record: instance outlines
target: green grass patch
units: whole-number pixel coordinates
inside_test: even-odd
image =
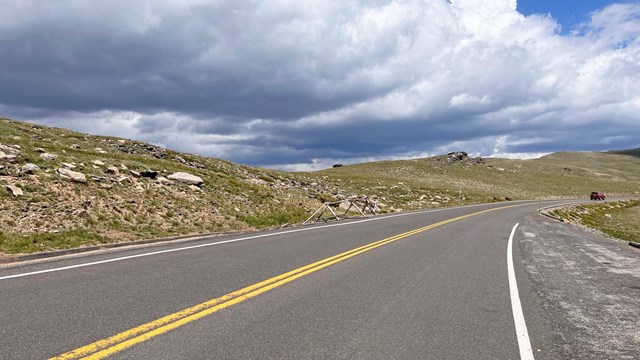
[[[278,212],[273,212],[268,214],[256,215],[239,215],[238,218],[241,221],[253,227],[260,228],[278,226],[294,223],[298,222],[303,221],[304,213]]]
[[[84,245],[91,245],[109,242],[107,238],[88,231],[82,227],[63,231],[56,233],[44,233],[23,235],[17,234],[10,234],[0,233],[0,251],[13,254],[20,253],[31,253],[49,250],[75,248]]]
[[[640,243],[640,228],[638,220],[640,217],[640,200],[629,200],[625,201],[580,205],[567,208],[555,210],[551,212],[555,216],[596,229],[610,236],[627,241],[637,242]]]

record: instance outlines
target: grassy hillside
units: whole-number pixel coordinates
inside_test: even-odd
[[[640,194],[640,158],[612,153],[558,153],[534,160],[474,159],[456,154],[412,160],[367,163],[305,173],[289,173],[238,165],[222,160],[181,153],[132,140],[90,135],[0,118],[0,253],[32,252],[94,244],[178,235],[243,230],[300,223],[325,201],[341,200],[353,196],[368,196],[376,200],[382,212],[399,211],[514,199],[587,196],[591,191],[603,191],[609,195]],[[168,179],[176,171],[201,177],[203,184],[196,186]],[[68,169],[86,177],[86,182],[75,182],[62,175]],[[14,196],[10,186],[24,194]]]
[[[640,157],[640,148],[636,148],[638,149],[624,150],[620,150],[610,151],[610,153],[624,155],[628,155],[633,156]]]
[[[318,172],[343,188],[354,191],[360,189],[387,199],[396,206],[406,209],[413,209],[431,205],[436,196],[449,198],[449,204],[460,204],[472,202],[485,202],[506,199],[526,199],[587,196],[591,191],[601,191],[611,195],[640,194],[640,158],[604,153],[567,153],[554,154],[532,160],[484,159],[486,164],[479,164],[473,161],[450,161],[450,157],[446,156],[412,160],[379,162],[347,166]]]
[[[180,153],[135,141],[82,134],[66,130],[0,119],[0,144],[4,146],[5,156],[13,148],[20,152],[14,160],[0,160],[0,252],[30,252],[90,244],[197,233],[222,232],[301,221],[320,202],[311,198],[285,173],[236,165],[225,161]],[[165,179],[174,172],[186,172],[200,177],[205,183],[199,187]],[[73,182],[59,175],[60,168],[67,168],[86,175],[86,183]],[[8,184],[19,187],[25,194],[14,197],[6,188]],[[146,170],[158,171],[156,179],[133,175]],[[39,169],[28,175],[22,168],[27,164],[35,164]],[[46,159],[42,152],[55,155],[55,159]]]
[[[613,237],[623,240],[640,243],[640,227],[638,227],[638,220],[640,217],[640,200],[630,200],[626,201],[599,203],[572,206],[568,208],[552,210],[552,214],[569,222],[587,226]]]

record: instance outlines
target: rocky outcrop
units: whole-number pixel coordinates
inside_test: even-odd
[[[188,173],[182,172],[177,172],[168,176],[168,178],[176,181],[192,185],[196,185],[199,186],[203,184],[205,182],[199,177]]]
[[[447,162],[450,163],[460,162],[468,164],[485,164],[485,160],[481,157],[477,157],[473,158],[469,157],[467,153],[463,151],[458,151],[456,152],[451,152],[447,154]]]

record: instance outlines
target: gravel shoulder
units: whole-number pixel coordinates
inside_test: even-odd
[[[547,354],[553,354],[548,358],[599,359],[640,359],[640,261],[640,250],[629,246],[626,242],[614,240],[579,226],[560,222],[532,213],[521,226],[521,240],[520,244],[524,267],[536,301],[553,329]]]

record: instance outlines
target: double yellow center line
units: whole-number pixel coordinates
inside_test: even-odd
[[[404,233],[371,243],[293,270],[244,288],[210,300],[120,333],[110,337],[76,349],[51,359],[102,359],[123,350],[194,321],[256,296],[332,265],[374,249],[413,235],[453,222],[488,212],[524,205],[520,204],[481,211],[449,219]]]

